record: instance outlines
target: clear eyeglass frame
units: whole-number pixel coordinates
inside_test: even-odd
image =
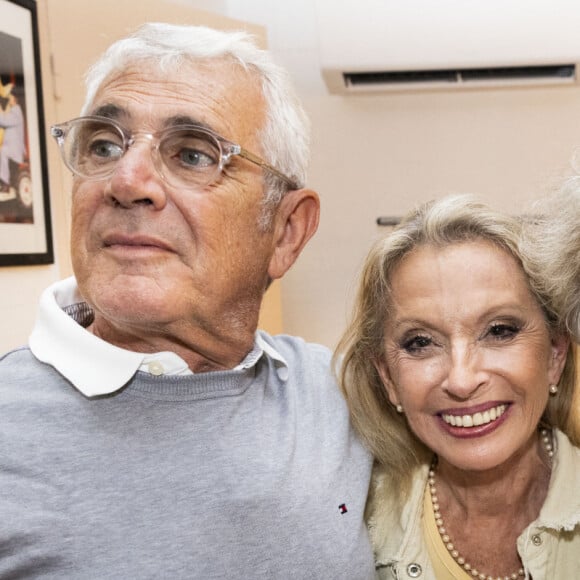
[[[256,155],[205,127],[193,124],[172,126],[155,133],[139,132],[130,133],[113,119],[97,116],[83,116],[52,126],[50,131],[58,146],[64,163],[73,174],[90,181],[106,180],[112,176],[118,166],[118,162],[139,138],[149,140],[154,167],[164,181],[175,188],[201,189],[215,182],[234,156],[239,156],[262,168],[287,184],[290,189],[299,189],[298,185],[291,179]]]

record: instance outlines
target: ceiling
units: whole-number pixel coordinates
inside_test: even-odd
[[[320,73],[320,61],[318,44],[317,3],[313,0],[294,0],[287,2],[272,0],[182,0],[182,2],[192,7],[264,26],[267,30],[268,46],[277,62],[283,66],[290,72],[299,93],[303,96],[329,94]]]

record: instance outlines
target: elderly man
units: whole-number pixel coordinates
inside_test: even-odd
[[[151,24],[112,46],[90,71],[84,116],[51,128],[73,176],[72,253],[75,276],[46,290],[29,346],[5,355],[0,364],[0,578],[189,579],[361,579],[373,577],[374,569],[362,516],[369,481],[370,459],[350,429],[346,407],[330,375],[328,350],[288,336],[273,337],[256,329],[261,300],[270,282],[283,276],[318,227],[319,197],[304,186],[308,142],[305,118],[281,70],[241,33],[224,33],[203,28]]]

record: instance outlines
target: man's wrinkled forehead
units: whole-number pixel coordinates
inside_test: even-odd
[[[141,65],[134,63],[116,70],[103,79],[91,103],[85,110],[85,114],[104,116],[115,120],[128,129],[135,130],[157,131],[174,125],[191,124],[204,127],[234,140],[247,139],[264,125],[266,118],[266,104],[261,86],[254,74],[232,59],[215,58],[181,62],[180,66],[167,68],[146,61]]]
[[[131,128],[134,120],[134,116],[130,109],[111,103],[107,103],[97,106],[91,110],[89,115],[103,117],[116,121],[123,127]],[[211,130],[212,128],[198,117],[194,115],[176,114],[178,115],[170,115],[161,119],[160,125],[160,129],[184,126],[185,125],[193,125]]]

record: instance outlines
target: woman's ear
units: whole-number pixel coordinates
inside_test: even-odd
[[[550,384],[557,384],[564,369],[570,344],[570,340],[567,335],[560,333],[552,337],[551,342],[551,356],[548,365],[548,378]]]
[[[373,363],[380,377],[387,392],[388,397],[390,401],[395,407],[400,404],[397,391],[393,382],[391,378],[387,363],[383,358],[374,361]]]
[[[283,197],[275,217],[275,230],[274,251],[271,258],[268,271],[269,277],[273,280],[282,277],[293,264],[307,243],[317,230],[319,221],[320,203],[317,193],[309,189],[289,190]]]

